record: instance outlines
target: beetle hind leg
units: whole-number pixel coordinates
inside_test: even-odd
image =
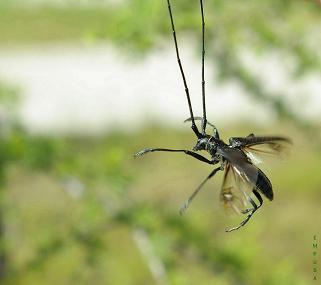
[[[259,202],[259,205],[255,205],[257,204],[250,198],[249,197],[249,202],[252,204],[253,208],[249,208],[241,211],[242,214],[246,214],[254,210],[255,211],[259,209],[262,205],[263,204],[263,200],[261,196],[258,191],[254,189],[253,192],[253,193]]]
[[[262,206],[263,202],[263,200],[260,194],[254,189],[253,192],[254,196],[255,195],[259,202],[259,205],[257,205],[251,197],[248,197],[249,202],[250,202],[253,207],[242,211],[243,214],[245,214],[249,213],[245,219],[237,226],[229,229],[226,229],[226,232],[230,232],[236,230],[237,230],[246,224],[257,210]]]

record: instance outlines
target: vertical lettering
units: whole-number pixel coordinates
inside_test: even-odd
[[[318,246],[317,235],[313,235],[312,250],[313,248],[312,253],[313,258],[312,261],[313,266],[312,268],[313,276],[313,280],[317,280],[317,274],[318,270],[317,265],[317,257],[318,253],[317,250]]]

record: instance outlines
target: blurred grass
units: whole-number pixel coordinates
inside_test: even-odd
[[[231,136],[243,136],[253,132],[257,134],[285,134],[293,138],[295,143],[289,160],[270,162],[262,167],[274,183],[275,199],[271,204],[268,200],[244,229],[230,234],[224,232],[225,228],[239,223],[240,217],[226,217],[219,205],[218,197],[222,174],[208,183],[183,217],[178,215],[178,209],[195,187],[210,171],[211,167],[179,154],[151,154],[135,161],[131,155],[144,147],[162,146],[166,147],[191,148],[195,141],[191,133],[155,127],[150,127],[133,134],[113,133],[99,138],[77,137],[34,137],[10,122],[9,127],[1,130],[0,158],[1,192],[3,199],[1,217],[5,224],[5,235],[1,237],[1,248],[5,249],[8,262],[8,272],[1,284],[156,284],[158,279],[150,271],[151,263],[139,247],[134,237],[137,230],[143,231],[149,240],[152,252],[164,266],[166,274],[159,284],[196,284],[297,285],[312,284],[312,244],[314,235],[321,236],[320,222],[321,180],[321,149],[313,135],[306,139],[303,133],[291,128],[270,126],[262,130],[246,122],[234,127],[222,128],[221,133],[225,139]],[[249,46],[259,52],[276,48],[297,57],[298,71],[311,71],[320,67],[314,46],[320,21],[320,10],[306,1],[267,1],[263,3],[252,0],[241,2],[215,0],[206,7],[208,35],[212,40],[209,50],[218,65],[221,77],[240,78],[248,92],[265,102],[274,96],[266,96],[258,82],[240,67],[236,55],[240,48]],[[170,33],[166,4],[160,2],[133,0],[124,5],[107,8],[70,6],[58,7],[45,5],[34,7],[6,5],[0,2],[0,45],[18,45],[44,42],[110,39],[124,48],[145,51],[151,48],[163,33]],[[199,38],[199,11],[194,2],[175,1],[175,17],[178,30],[192,32]],[[18,91],[1,83],[0,100],[9,102]],[[280,98],[272,106],[281,110],[288,105]],[[313,133],[320,137],[320,127],[313,128]]]
[[[0,6],[0,11],[1,15],[0,20],[0,44],[8,45],[45,42],[60,41],[66,40],[68,41],[89,39],[99,33],[107,23],[112,11],[99,8],[84,8],[71,6],[62,8],[46,5],[35,8],[31,8],[15,6]]]
[[[317,219],[321,213],[320,148],[306,147],[309,143],[296,134],[289,134],[296,142],[291,156],[285,161],[276,161],[263,168],[268,174],[274,186],[275,199],[271,204],[268,200],[246,227],[237,232],[226,234],[223,229],[239,222],[241,217],[227,217],[219,206],[218,196],[222,175],[209,182],[191,206],[185,216],[179,216],[177,209],[194,188],[209,172],[211,168],[197,161],[179,154],[153,154],[134,160],[132,154],[145,146],[182,147],[191,148],[194,139],[191,133],[153,127],[132,135],[116,133],[100,138],[86,138],[42,139],[32,138],[33,152],[38,150],[39,154],[31,157],[40,157],[51,152],[49,167],[46,172],[37,172],[37,162],[32,161],[33,168],[28,166],[29,160],[11,165],[5,194],[6,242],[10,259],[10,273],[5,284],[89,284],[157,284],[149,269],[149,263],[139,249],[133,236],[136,229],[144,229],[151,242],[154,253],[164,264],[169,284],[309,284],[312,277],[312,235],[321,235],[321,231]],[[72,178],[77,179],[84,187],[77,197],[71,192],[72,184],[65,183]],[[244,127],[222,130],[222,134],[248,135]],[[256,134],[271,133],[272,128],[262,129],[254,128]],[[42,151],[42,145],[47,151],[50,140],[56,147],[47,152]],[[39,159],[39,167],[43,168],[43,160]]]

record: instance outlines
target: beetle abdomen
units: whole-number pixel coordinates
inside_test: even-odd
[[[258,175],[256,183],[256,187],[258,191],[259,191],[270,200],[272,201],[273,199],[273,194],[272,185],[270,181],[264,173],[259,169],[258,170]]]

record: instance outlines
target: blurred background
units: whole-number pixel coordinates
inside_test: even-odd
[[[289,157],[284,160],[269,160],[260,166],[273,182],[275,197],[273,202],[266,201],[247,226],[236,232],[225,233],[225,229],[238,224],[242,217],[226,215],[219,202],[222,173],[208,183],[183,217],[177,213],[180,206],[212,168],[182,154],[154,153],[135,160],[132,154],[146,147],[193,148],[195,138],[188,124],[182,124],[188,116],[188,109],[174,49],[166,1],[136,0],[0,0],[0,284],[7,284],[236,284],[275,285],[317,284],[320,279],[321,250],[314,256],[313,244],[321,240],[321,115],[321,51],[321,7],[319,1],[297,0],[237,1],[205,0],[206,34],[206,78],[208,119],[218,127],[221,137],[273,134],[290,137],[294,143]],[[189,86],[195,115],[201,115],[201,27],[199,1],[173,0],[172,6],[182,60]]]

